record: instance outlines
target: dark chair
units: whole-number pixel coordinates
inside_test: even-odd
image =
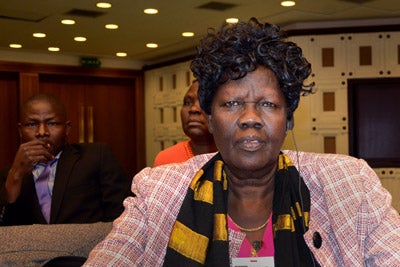
[[[42,267],[80,267],[83,265],[87,258],[83,257],[75,256],[58,256],[60,257],[56,257],[46,262]]]

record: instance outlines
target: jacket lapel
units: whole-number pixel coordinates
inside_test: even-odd
[[[32,206],[32,213],[35,219],[32,221],[45,224],[46,222],[45,218],[43,216],[37,195],[35,188],[35,184],[33,175],[31,175],[31,179],[26,179],[23,185],[24,190],[29,190],[29,192],[26,192],[22,194],[27,196],[32,195],[32,196],[28,198],[33,200],[31,204]]]
[[[60,156],[57,166],[56,175],[54,183],[52,199],[50,223],[56,223],[58,218],[64,196],[71,173],[76,163],[80,156],[79,151],[72,146],[66,145],[63,151]]]

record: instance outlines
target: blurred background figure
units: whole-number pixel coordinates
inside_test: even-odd
[[[198,99],[198,83],[195,79],[183,98],[183,105],[181,111],[181,120],[183,131],[190,139],[179,143],[173,146],[167,148],[158,153],[155,159],[153,166],[157,166],[169,163],[177,163],[185,161],[196,155],[207,153],[215,152],[217,151],[212,134],[208,131],[207,119],[206,115],[201,108]]]

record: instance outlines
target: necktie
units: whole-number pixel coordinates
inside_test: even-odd
[[[50,161],[46,164],[45,168],[36,181],[35,185],[38,198],[42,213],[47,223],[49,223],[50,219],[51,197],[51,193],[49,189],[48,182],[51,175],[51,168],[52,164],[56,162],[57,158],[53,159],[55,160]]]

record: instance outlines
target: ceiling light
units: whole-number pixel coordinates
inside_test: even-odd
[[[239,19],[237,18],[228,18],[227,17],[226,22],[229,23],[233,24],[238,23]]]
[[[110,8],[113,6],[109,3],[105,2],[100,2],[96,3],[96,6],[99,8]]]
[[[184,37],[193,37],[194,35],[194,33],[192,32],[183,32],[182,35]]]
[[[127,55],[127,53],[123,52],[118,52],[117,51],[116,56],[121,57],[126,57]]]
[[[60,50],[60,48],[58,47],[48,47],[48,51],[55,52],[61,51]]]
[[[296,6],[294,5],[296,4],[295,1],[282,1],[281,4],[281,6],[288,7]]]
[[[78,42],[84,42],[88,39],[85,37],[77,36],[79,37],[74,37],[74,40]]]
[[[10,44],[9,47],[12,48],[22,48],[22,45],[20,44]]]
[[[117,29],[120,27],[116,24],[108,24],[104,26],[106,27],[104,28],[111,29]]]
[[[153,8],[146,8],[148,9],[144,9],[144,13],[147,14],[152,15],[153,14],[157,14],[158,12],[158,10]]]
[[[33,37],[39,38],[43,38],[47,36],[46,35],[45,33],[33,33]]]
[[[154,43],[148,43],[147,42],[146,47],[151,48],[157,48],[158,46],[158,44]]]
[[[63,24],[67,25],[71,25],[75,24],[75,20],[69,19],[64,19],[60,22]]]

